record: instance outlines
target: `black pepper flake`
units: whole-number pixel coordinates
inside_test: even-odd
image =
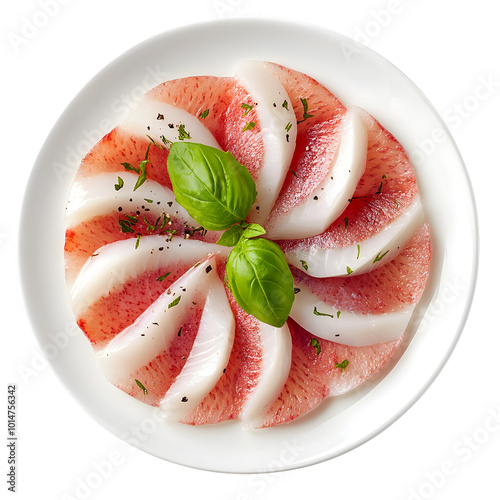
[[[174,128],[174,124],[173,123],[169,123],[168,126],[169,128],[173,129]]]
[[[224,368],[223,371],[223,373],[226,373],[226,368]]]
[[[122,207],[118,207],[118,211],[120,212],[124,209]]]
[[[164,250],[164,247],[158,247],[160,248],[157,250],[162,251]]]
[[[140,211],[138,209],[136,212],[137,215],[140,215]]]
[[[314,200],[318,200],[318,196],[314,196],[313,198]]]
[[[289,142],[289,134],[286,134],[286,141]]]
[[[256,210],[260,210],[260,206],[258,206],[257,205]]]
[[[168,204],[167,205],[170,207],[174,204],[172,203],[174,202],[170,201],[166,203]]]
[[[128,200],[131,202],[134,200],[131,198]]]
[[[157,120],[164,120],[164,115],[159,113],[158,112]]]
[[[181,402],[188,402],[188,399],[185,395],[183,398],[182,396]]]
[[[147,126],[147,130],[149,131],[150,130],[150,126]]]
[[[207,265],[206,272],[207,274],[212,271],[212,267],[210,264],[208,267]]]

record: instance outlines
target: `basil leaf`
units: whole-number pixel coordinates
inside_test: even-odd
[[[177,142],[172,144],[167,161],[167,167],[176,199],[199,224],[207,229],[216,231],[226,229],[236,223],[242,222],[246,217],[256,198],[256,191],[255,184],[248,170],[238,162],[230,152],[226,152],[201,144],[185,142]]]
[[[254,223],[252,223],[248,225],[243,232],[242,236],[248,239],[254,238],[255,237],[260,236],[266,233],[266,231],[263,227],[258,224]]]
[[[238,244],[229,255],[226,267],[228,281],[232,292],[239,305],[249,314],[264,322],[276,327],[283,326],[289,315],[295,295],[292,275],[284,255],[278,245],[268,240],[260,238],[254,239],[241,238]]]
[[[236,246],[244,230],[244,229],[240,224],[236,224],[227,229],[222,235],[216,243],[220,245],[229,247]]]

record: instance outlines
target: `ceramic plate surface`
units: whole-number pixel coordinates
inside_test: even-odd
[[[462,330],[472,299],[477,269],[477,228],[474,201],[465,167],[445,125],[420,91],[395,67],[369,49],[339,35],[320,28],[273,21],[243,19],[211,22],[182,28],[154,37],[135,47],[106,67],[89,82],[70,104],[53,129],[37,159],[28,184],[23,205],[21,239],[21,273],[27,306],[38,341],[64,384],[91,415],[111,432],[141,449],[169,461],[207,470],[230,472],[266,472],[306,466],[338,456],[369,440],[396,420],[422,395],[446,362]],[[311,75],[340,98],[343,103],[359,105],[378,119],[405,147],[413,163],[426,213],[431,226],[433,251],[429,283],[405,337],[404,346],[382,371],[358,390],[326,401],[316,410],[293,423],[257,431],[244,431],[238,422],[196,427],[160,422],[155,409],[134,400],[104,380],[89,342],[76,326],[65,285],[63,259],[65,206],[72,181],[80,160],[96,142],[125,116],[132,102],[149,89],[166,80],[193,75],[231,75],[241,59],[258,59],[276,62]],[[41,207],[46,223],[38,224]]]

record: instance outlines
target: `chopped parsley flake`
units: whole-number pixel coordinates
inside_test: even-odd
[[[249,130],[253,129],[256,125],[256,123],[254,122],[249,122],[244,126],[242,130],[243,132]]]
[[[344,217],[344,230],[347,230],[348,224],[348,218],[346,217]]]
[[[340,363],[336,363],[334,366],[334,368],[340,368],[342,372],[343,371],[346,369],[349,363],[350,362],[346,359]]]
[[[141,234],[138,234],[135,246],[135,248],[136,250],[139,246],[140,241],[141,237]]]
[[[282,104],[282,107],[286,109],[287,110],[289,110],[288,103],[287,99],[286,101],[285,99]]]
[[[152,199],[148,199],[144,198],[144,202],[145,201],[148,203],[153,203],[153,200]]]
[[[167,278],[171,273],[172,272],[168,272],[163,275],[157,278],[157,279],[155,280],[160,282]]]
[[[246,116],[253,108],[253,106],[245,103],[242,103],[241,106],[245,111],[244,110],[243,116]]]
[[[301,263],[303,268],[307,271],[308,269],[308,265],[306,261],[304,260],[300,260]]]
[[[349,275],[353,272],[351,268],[348,266],[347,265],[346,270],[348,275]]]
[[[209,114],[209,110],[208,108],[206,109],[199,114],[199,118],[203,119],[206,118]]]
[[[178,129],[179,133],[179,137],[178,135],[179,140],[191,139],[190,133],[185,130],[185,126],[184,124],[180,124]]]
[[[135,191],[137,189],[145,182],[147,177],[146,168],[146,164],[150,162],[147,159],[140,162],[138,169],[129,163],[125,162],[121,163],[121,164],[126,170],[135,172],[139,174],[139,176],[133,190]],[[115,187],[116,190],[116,184]]]
[[[342,311],[337,311],[337,318],[340,318],[341,312]]]
[[[158,144],[152,137],[146,134],[151,143],[155,146],[161,149],[165,149],[162,145]],[[148,147],[148,152],[146,154],[146,160],[147,158],[149,150],[149,147],[151,144]]]
[[[180,295],[172,301],[168,306],[168,309],[177,305],[178,305],[181,299],[181,295]]]
[[[134,233],[135,229],[132,227],[130,226],[134,225],[130,222],[132,221],[122,220],[120,220],[118,221],[120,229],[123,233]]]
[[[162,141],[165,145],[166,146],[170,146],[172,143],[173,142],[169,140],[163,135],[160,136],[160,137]],[[160,147],[163,149],[165,149],[162,146],[158,145]]]
[[[285,129],[288,133],[289,132],[292,126],[291,122],[288,122],[286,126],[285,125]]]
[[[375,193],[376,195],[381,193],[382,187],[383,186],[383,182],[381,181],[378,189]]]
[[[121,189],[124,185],[124,182],[122,178],[120,177],[118,177],[118,181],[117,184],[114,185],[115,190],[117,191]]]
[[[316,306],[315,305],[313,312],[314,315],[319,316],[326,316],[332,318],[334,318],[335,317],[331,314],[326,313],[322,313],[317,310]]]
[[[138,387],[143,391],[144,395],[148,395],[148,391],[147,390],[144,386],[139,380],[135,379],[135,381]]]
[[[315,338],[311,338],[311,346],[316,349],[316,355],[319,355],[321,351],[321,347],[318,340]]]
[[[388,249],[386,252],[385,252],[381,255],[380,251],[373,261],[373,263],[375,263],[381,260],[389,251]]]
[[[357,255],[356,259],[359,259],[360,255],[360,246],[361,245],[357,244]]]
[[[307,99],[305,98],[300,98],[303,108],[303,119],[297,123],[300,123],[304,121],[308,118],[313,117],[313,115],[309,113],[308,112],[308,106]]]

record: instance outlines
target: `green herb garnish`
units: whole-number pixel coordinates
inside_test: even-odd
[[[306,98],[300,98],[303,108],[303,119],[297,123],[300,123],[304,121],[308,118],[313,117],[313,115],[309,113],[308,112],[308,103]]]
[[[374,257],[373,263],[375,263],[381,260],[389,251],[390,250],[385,251],[382,255],[380,251],[375,258]]]
[[[245,111],[244,110],[243,116],[246,116],[253,108],[253,106],[245,103],[242,103],[241,106]]]
[[[256,125],[256,123],[254,122],[248,122],[243,128],[242,130],[243,132],[246,131],[253,129]]]
[[[340,363],[336,363],[334,366],[334,368],[340,368],[342,372],[346,369],[349,363],[350,362],[346,359]]]
[[[148,395],[148,391],[147,390],[144,386],[139,380],[135,379],[135,381],[139,388],[143,391],[144,395]]]
[[[311,338],[311,346],[316,349],[316,355],[319,355],[321,352],[321,347],[318,340],[315,338]]]
[[[124,185],[124,182],[122,178],[118,176],[118,180],[117,184],[114,185],[115,190],[117,191],[121,189]]]
[[[184,124],[180,124],[178,128],[179,135],[178,137],[181,141],[186,139],[190,139],[191,138],[190,133],[185,130],[185,126]]]
[[[181,295],[180,295],[174,299],[170,304],[169,302],[168,309],[177,305],[178,305],[181,299]]]
[[[332,318],[334,318],[335,317],[331,314],[326,313],[322,313],[317,310],[316,306],[314,306],[313,314],[317,316],[326,316]]]
[[[157,278],[156,277],[156,281],[159,281],[160,282],[167,278],[171,273],[172,272],[168,272],[163,275]]]
[[[217,243],[227,246],[234,246],[229,255],[226,266],[227,283],[239,305],[249,314],[264,322],[277,327],[283,326],[289,315],[294,298],[293,276],[279,245],[260,237],[266,232],[261,225],[245,222],[257,195],[254,181],[246,168],[237,161],[231,153],[197,143],[173,143],[167,161],[167,166],[176,200],[184,207],[192,218],[206,230],[225,231]]]

